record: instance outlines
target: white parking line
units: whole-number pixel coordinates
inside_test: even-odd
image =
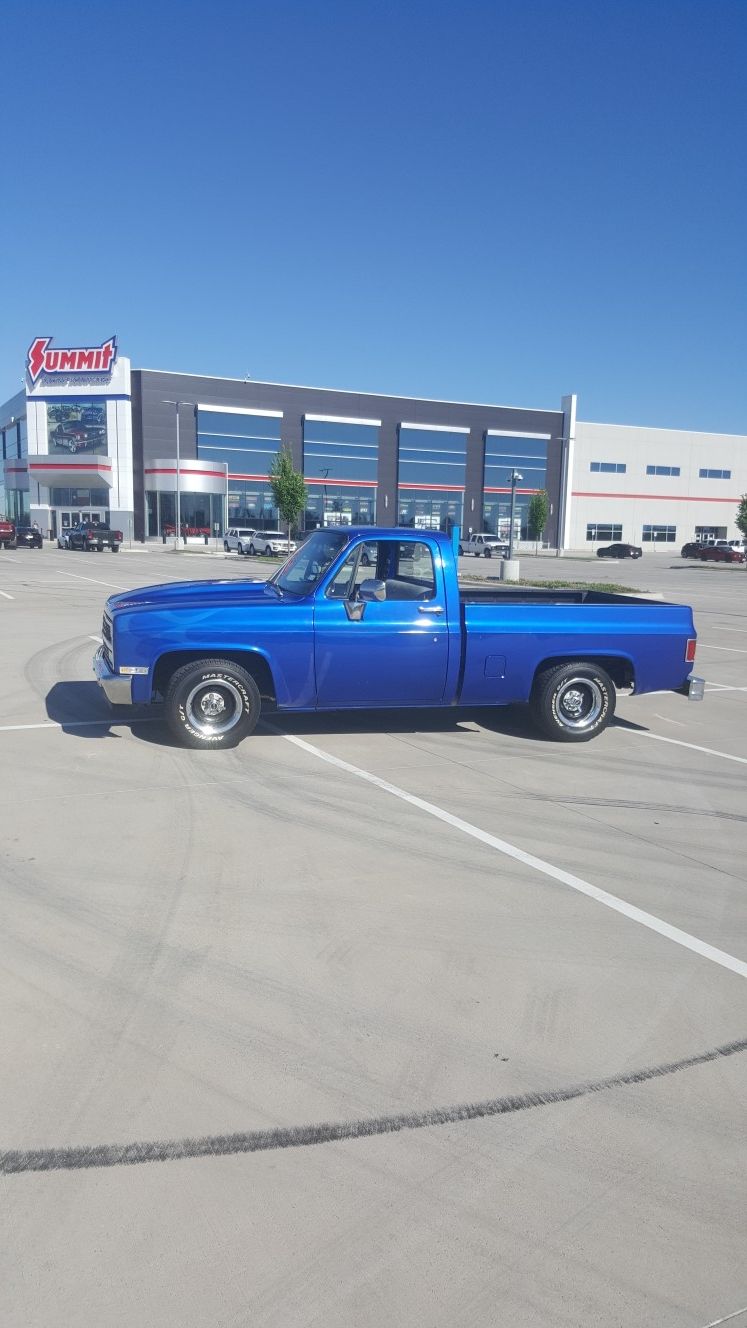
[[[13,601],[15,597],[6,592],[0,590],[0,596],[8,600]]]
[[[367,771],[330,754],[299,737],[284,733],[267,723],[265,727],[299,748],[329,764],[432,816],[462,833],[604,905],[665,938],[743,977],[747,977],[747,963],[675,927],[663,920],[495,836]]]
[[[158,717],[149,716],[144,718],[106,719],[83,721],[68,721],[60,723],[51,721],[28,724],[8,725],[0,725],[0,732],[22,731],[52,729],[62,730],[101,726],[108,727],[128,726],[134,724],[158,722]]]
[[[697,646],[701,648],[728,652],[731,653],[743,653],[747,654],[747,649],[732,647],[724,647],[707,644],[699,641]]]
[[[76,579],[85,581],[115,589],[124,590],[128,589],[128,587],[80,575],[62,571],[58,569],[58,574]]]
[[[717,750],[656,734],[646,730],[625,728],[621,725],[616,727],[616,732],[626,733],[630,735],[639,736],[662,742],[676,745],[720,758],[747,765],[747,758],[727,753]]]

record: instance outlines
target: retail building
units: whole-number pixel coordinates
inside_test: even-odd
[[[49,337],[37,337],[27,352],[24,389],[0,408],[2,464],[0,507],[17,520],[28,518],[53,534],[84,518],[108,520],[132,540],[162,539],[175,531],[177,471],[182,528],[194,537],[218,533],[235,524],[267,529],[279,523],[267,475],[273,456],[286,444],[305,479],[307,499],[301,526],[351,524],[406,525],[424,529],[474,529],[508,535],[513,474],[515,493],[515,533],[528,538],[527,509],[534,492],[547,491],[550,512],[543,543],[563,549],[583,549],[617,539],[663,547],[704,534],[732,537],[738,496],[747,490],[747,437],[577,422],[575,396],[564,397],[556,410],[427,399],[240,380],[132,368],[113,338],[88,348],[57,348]]]

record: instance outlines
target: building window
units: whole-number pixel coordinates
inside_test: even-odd
[[[727,527],[720,527],[701,525],[695,525],[694,532],[696,540],[703,542],[727,538]]]
[[[399,431],[398,524],[418,529],[451,530],[455,524],[461,526],[466,472],[466,450],[468,430],[443,426],[419,426],[402,423]]]
[[[676,540],[676,526],[644,524],[642,530],[642,542],[659,542],[674,543]]]
[[[596,473],[626,473],[626,463],[614,463],[608,462],[592,461],[590,464],[590,471]]]
[[[375,524],[378,459],[379,421],[308,415],[304,419],[304,473],[307,493],[305,523],[307,530],[324,526],[347,526]]]
[[[510,475],[515,470],[523,476],[516,491],[515,504],[515,538],[527,537],[527,511],[533,494],[546,488],[548,439],[544,437],[521,437],[488,431],[485,438],[483,530],[507,539],[509,535],[511,496]]]
[[[586,529],[586,541],[620,541],[622,538],[622,524],[596,523],[588,523]]]
[[[270,528],[277,525],[278,513],[274,505],[268,478],[269,468],[280,447],[281,414],[277,412],[248,412],[197,405],[197,456],[224,464],[228,466],[228,523],[252,525],[259,528]],[[166,520],[161,513],[161,525]]]
[[[731,479],[731,470],[723,469],[700,468],[698,477],[708,479]]]
[[[680,477],[680,466],[651,465],[647,465],[646,474],[651,475],[673,477]]]

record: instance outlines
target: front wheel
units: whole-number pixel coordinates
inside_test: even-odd
[[[228,553],[230,551],[228,543],[225,539],[223,543],[224,552]]]
[[[261,697],[255,681],[245,669],[229,661],[220,659],[206,659],[182,667],[173,674],[166,691],[165,702],[166,717],[170,728],[183,745],[196,749],[234,746],[253,731],[260,717]]]
[[[537,675],[530,699],[530,712],[535,723],[544,734],[553,740],[567,742],[579,742],[588,741],[606,728],[615,713],[616,694],[614,683],[605,670],[591,663],[580,661],[548,667]]]
[[[492,551],[491,549],[486,547],[484,551],[484,557],[487,559],[492,557]]]
[[[253,543],[251,543],[249,549],[249,555],[251,556],[255,556],[256,550],[255,552],[255,547]]]
[[[458,556],[462,556],[464,555],[464,551],[462,546],[460,545],[459,544],[458,551]]]

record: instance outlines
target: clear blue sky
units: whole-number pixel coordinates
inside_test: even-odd
[[[743,0],[496,0],[492,3],[192,3],[10,2],[3,18],[0,401],[20,387],[25,349],[36,334],[54,335],[58,345],[95,344],[114,332],[135,366],[554,409],[564,392],[578,392],[580,418],[747,433],[747,3]]]

